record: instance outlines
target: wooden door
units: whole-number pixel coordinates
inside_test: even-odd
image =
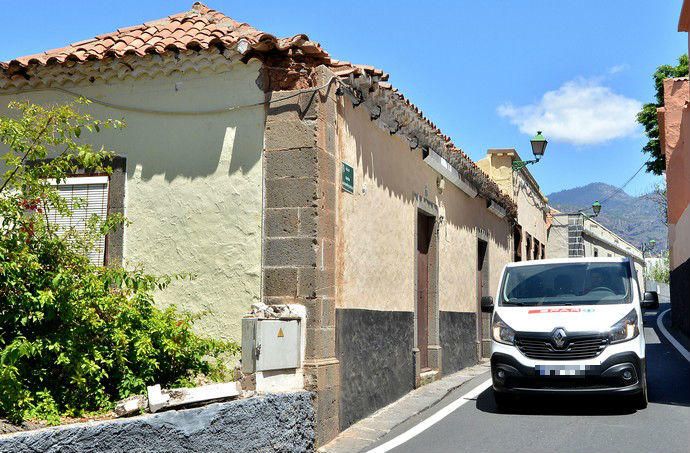
[[[430,263],[429,256],[429,252],[433,227],[433,218],[422,214],[418,212],[417,221],[417,319],[417,347],[419,351],[420,359],[420,367],[422,371],[429,369],[428,353],[429,333],[429,267]]]

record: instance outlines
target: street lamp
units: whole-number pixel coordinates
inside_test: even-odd
[[[656,241],[654,240],[650,240],[649,243],[643,243],[641,247],[642,254],[644,260],[645,254],[645,252],[649,252],[653,250],[654,249],[656,245]]]
[[[526,161],[518,160],[512,162],[512,167],[513,171],[518,171],[530,164],[538,163],[543,156],[548,142],[542,134],[542,131],[538,131],[536,136],[530,140],[532,151],[535,159]]]
[[[594,217],[598,216],[601,210],[602,206],[597,199],[592,205],[592,209],[594,213]]]
[[[598,216],[602,208],[602,206],[599,201],[595,201],[591,206],[592,212],[593,210],[593,214],[592,216],[588,216],[584,213],[585,209],[582,209],[577,212],[578,214],[582,214],[586,216],[591,218],[596,217]]]

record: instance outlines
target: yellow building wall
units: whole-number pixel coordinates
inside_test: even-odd
[[[510,227],[506,220],[498,218],[486,209],[486,200],[480,197],[471,198],[447,181],[441,194],[437,188],[437,173],[422,160],[421,149],[411,150],[407,142],[381,129],[372,121],[364,108],[355,108],[348,102],[340,101],[338,122],[339,158],[354,167],[355,187],[353,194],[339,192],[339,245],[341,268],[338,308],[357,308],[373,310],[415,311],[415,233],[417,213],[415,194],[423,196],[438,206],[440,216],[444,218],[439,231],[439,310],[444,311],[477,312],[477,229],[481,228],[489,234],[490,294],[495,293],[503,266],[510,261]]]
[[[249,310],[251,304],[260,300],[261,280],[262,167],[261,162],[265,116],[263,107],[246,108],[219,114],[166,115],[134,112],[92,104],[82,109],[99,118],[125,119],[127,127],[119,132],[109,130],[86,137],[96,146],[102,145],[127,159],[125,214],[132,224],[126,227],[124,235],[124,259],[127,267],[142,265],[147,272],[158,274],[189,272],[197,275],[193,281],[179,281],[155,296],[161,305],[174,304],[183,309],[203,314],[196,324],[197,331],[218,338],[240,340],[240,316]],[[65,87],[80,94],[114,104],[154,110],[200,112],[263,101],[264,95],[257,85],[260,63],[229,64],[225,72],[176,72],[169,76],[120,80]],[[57,91],[45,90],[14,94],[0,93],[0,115],[6,115],[9,101],[26,99],[39,104],[69,103],[74,97]]]
[[[515,155],[490,153],[485,157],[477,162],[478,166],[484,171],[498,184],[502,191],[511,197],[518,206],[518,224],[522,227],[523,237],[521,245],[523,260],[526,256],[526,246],[525,233],[528,233],[546,247],[548,237],[545,214],[543,209],[546,204],[541,197],[539,193],[532,185],[528,179],[522,172],[512,172],[512,162]]]

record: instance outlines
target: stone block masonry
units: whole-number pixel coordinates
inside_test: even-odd
[[[339,427],[339,400],[340,396],[339,363],[335,355],[335,229],[337,165],[336,160],[336,85],[332,84],[319,92],[280,91],[268,93],[269,104],[266,117],[263,158],[265,197],[263,237],[263,298],[265,304],[302,304],[307,309],[306,348],[304,360],[305,387],[315,394],[317,444],[323,444],[337,435]],[[332,79],[333,74],[323,66],[317,69],[316,85],[321,85]]]
[[[215,404],[198,408],[167,412],[125,419],[71,425],[19,433],[0,437],[0,452],[25,453],[125,452],[129,453],[146,452],[246,452],[250,451],[273,452],[309,452],[314,450],[314,410],[312,404],[312,395],[308,392],[271,395]]]

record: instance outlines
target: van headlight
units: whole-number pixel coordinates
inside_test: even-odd
[[[628,341],[635,338],[639,335],[639,330],[638,317],[636,312],[634,309],[623,318],[612,326],[610,330],[610,342],[613,344]]]
[[[515,331],[502,320],[498,314],[494,313],[492,324],[492,336],[494,341],[504,344],[513,345],[514,343]]]

